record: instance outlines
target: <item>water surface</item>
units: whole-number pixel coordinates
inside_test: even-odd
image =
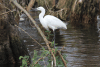
[[[69,66],[67,67],[100,67],[100,42],[99,29],[95,28],[96,29],[76,29],[72,26],[70,25],[72,24],[69,24],[67,25],[68,29],[66,30],[61,29],[56,31],[56,43],[59,45],[55,47],[58,47],[58,50],[62,49],[62,48],[65,44],[65,48],[62,51],[63,54],[66,54],[66,60],[68,61],[67,65]],[[26,31],[41,44],[44,45],[45,48],[45,44],[42,38],[38,32],[35,27],[31,27],[30,23],[32,22],[20,22],[19,26],[23,28]],[[32,58],[33,56],[33,52],[34,50],[38,50],[41,49],[39,45],[36,43],[28,36],[24,32],[20,31],[24,42],[27,46],[27,48]],[[36,19],[37,23],[38,24],[40,25],[39,21],[36,17],[35,21]],[[99,21],[98,19],[98,23],[99,25]],[[66,21],[65,23],[67,23]]]
[[[58,50],[62,49],[65,44],[65,48],[62,51],[63,54],[66,54],[66,60],[68,61],[67,66],[70,67],[100,67],[100,38],[99,25],[100,21],[98,19],[98,26],[97,28],[85,29],[76,29],[70,24],[67,25],[68,29],[66,30],[61,29],[56,31],[56,43],[59,45],[55,47],[58,47]],[[25,22],[21,22],[20,21],[19,26],[22,28],[30,35],[35,39],[41,44],[45,47],[46,47],[44,42],[42,38],[34,26],[31,22],[25,21],[27,22],[23,21]],[[32,58],[33,56],[33,51],[36,50],[40,50],[41,48],[37,43],[30,38],[27,34],[20,30],[21,36],[24,42],[27,46],[27,48]],[[41,24],[39,22],[38,17],[34,20],[36,20],[38,25],[41,26]],[[43,27],[42,30],[44,30]],[[67,23],[66,21],[65,23]],[[31,26],[33,25],[33,27]]]

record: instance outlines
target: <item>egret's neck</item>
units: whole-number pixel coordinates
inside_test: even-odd
[[[45,9],[40,11],[42,12],[39,14],[39,19],[42,20],[45,14]]]

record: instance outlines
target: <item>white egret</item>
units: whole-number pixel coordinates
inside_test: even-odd
[[[54,49],[55,47],[55,30],[59,28],[63,28],[67,29],[67,28],[66,24],[56,17],[51,15],[48,15],[44,16],[45,14],[45,9],[43,7],[39,7],[35,9],[41,11],[40,15],[39,13],[39,18],[40,22],[45,29],[48,30],[49,30],[49,28],[53,30],[54,34]]]

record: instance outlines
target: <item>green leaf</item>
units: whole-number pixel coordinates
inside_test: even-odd
[[[54,44],[57,45],[57,43]]]
[[[44,31],[47,32],[51,32],[49,31]]]
[[[52,36],[55,34],[50,34]]]
[[[54,52],[53,49],[52,52]]]
[[[49,61],[51,61],[50,59]]]
[[[46,48],[42,47],[43,50],[46,50],[44,49]]]
[[[34,61],[36,59],[33,58],[30,60]]]
[[[23,56],[20,56],[19,59],[23,58]]]
[[[57,49],[59,48],[55,48],[55,52],[57,52]]]
[[[28,59],[30,57],[28,56],[24,56],[24,58]]]

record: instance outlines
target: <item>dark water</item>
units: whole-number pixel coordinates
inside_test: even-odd
[[[57,36],[59,38],[55,39],[59,41],[57,41],[59,46],[57,46],[59,50],[60,49],[63,47],[59,45],[65,45],[65,47],[63,51],[62,52],[67,55],[66,60],[67,58],[68,64],[67,62],[68,67],[100,67],[100,52],[99,54],[100,50],[99,35],[99,33],[97,29],[96,28],[94,29],[90,29],[86,30],[82,29],[76,29],[69,24],[68,27],[68,29],[66,30],[60,30],[60,33],[57,34]]]
[[[0,65],[0,67],[20,67],[20,64],[8,64],[6,65]]]
[[[99,54],[100,49],[99,38],[99,32],[98,34],[97,29],[81,30],[83,29],[79,30],[75,29],[70,26],[67,31],[63,32],[65,31],[62,31],[62,36],[64,37],[66,46],[64,50],[63,49],[63,53],[66,53],[67,57],[65,58],[68,60],[68,64],[66,64],[70,67],[100,67],[100,62],[99,64],[100,60],[100,52]]]
[[[62,30],[56,31],[56,43],[58,43],[58,46],[55,46],[58,47],[59,50],[62,49],[62,48],[65,44],[65,48],[62,51],[63,54],[66,54],[66,60],[68,61],[67,66],[70,67],[100,67],[100,38],[99,25],[100,21],[98,19],[98,26],[97,28],[85,30],[86,29],[76,29],[72,26],[69,24],[67,25],[68,29],[66,30],[60,29]],[[34,26],[34,24],[32,28],[32,23],[27,21],[28,22],[23,21],[25,22],[21,22],[19,23],[19,27],[23,28],[24,30],[41,44],[45,46],[43,47],[46,47],[44,42],[42,38]],[[33,56],[33,52],[34,50],[38,50],[41,49],[39,45],[34,41],[25,33],[19,29],[20,31],[21,36],[24,42],[27,46],[27,48],[32,58]],[[38,25],[40,25],[39,21],[36,17],[35,21],[36,20]],[[10,67],[14,67],[16,66],[12,66]],[[2,67],[4,67],[3,65]]]

